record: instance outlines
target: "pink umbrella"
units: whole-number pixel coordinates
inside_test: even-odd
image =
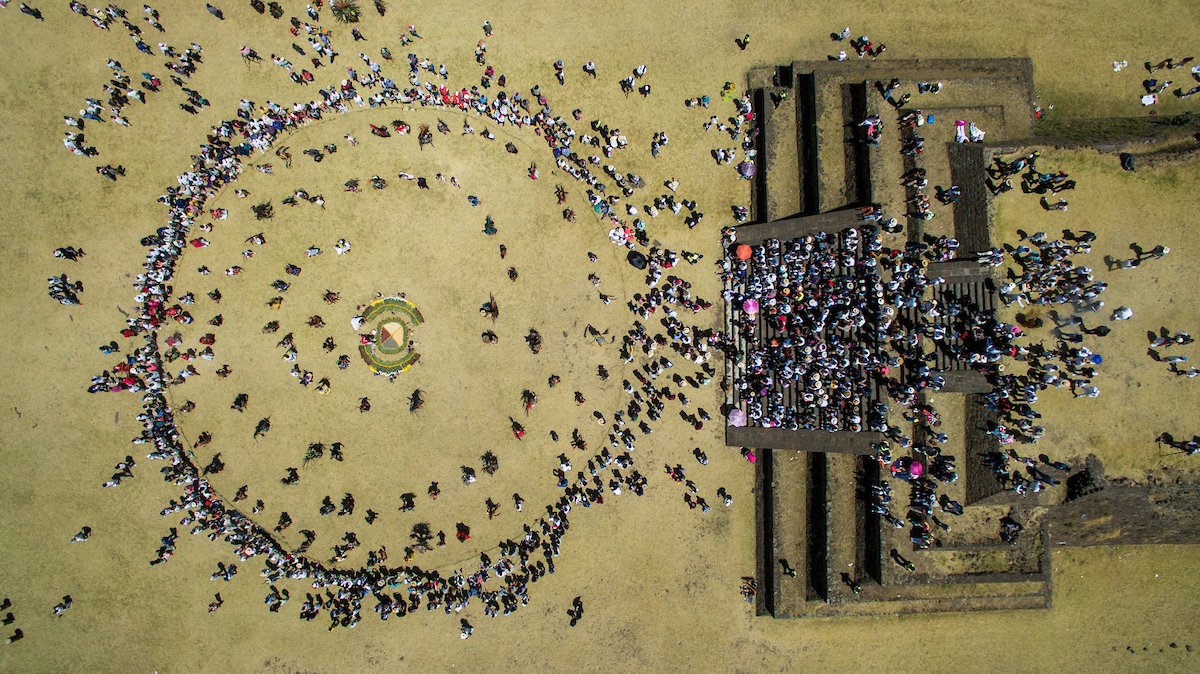
[[[922,464],[918,462],[914,461],[908,467],[909,473],[914,477],[918,477],[922,474],[924,469]]]
[[[759,309],[759,305],[757,301],[752,299],[748,299],[743,302],[743,311],[750,315],[755,315]]]
[[[730,425],[736,427],[742,427],[746,426],[747,420],[746,414],[743,410],[735,408],[729,412],[728,417]]]

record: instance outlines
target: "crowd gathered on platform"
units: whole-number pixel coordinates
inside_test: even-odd
[[[1100,390],[1092,383],[1100,357],[1082,344],[1078,312],[1098,311],[1106,284],[1093,280],[1090,268],[1073,263],[1071,256],[1090,251],[1091,231],[1053,241],[1040,232],[1026,236],[1026,244],[1010,250],[994,249],[977,255],[981,266],[999,266],[1010,258],[1020,271],[999,289],[1002,300],[1073,308],[1056,331],[1057,347],[1023,343],[1023,328],[1003,321],[968,296],[954,296],[928,266],[957,249],[957,243],[945,237],[892,250],[882,245],[878,228],[870,224],[834,233],[822,232],[787,241],[771,239],[750,247],[743,260],[730,233],[729,254],[721,263],[727,296],[734,306],[734,333],[725,343],[738,365],[733,377],[736,399],[751,423],[765,428],[882,433],[886,439],[875,444],[875,458],[897,478],[912,482],[911,538],[921,547],[935,544],[928,518],[937,499],[937,484],[957,481],[955,457],[944,455],[939,447],[948,440],[930,396],[946,383],[938,362],[958,361],[983,374],[992,387],[982,403],[995,415],[987,430],[1001,446],[1037,442],[1046,432],[1033,405],[1046,387],[1070,387],[1076,397],[1096,397]],[[991,452],[986,460],[1002,483],[1024,495],[1058,483],[1034,461],[1010,454],[1026,467],[1025,474],[1008,468],[1009,453]],[[889,511],[890,488],[879,487],[871,507],[896,527],[907,525]],[[889,417],[889,402],[905,410],[903,418],[913,424],[915,439]],[[1004,372],[1003,364],[1015,358],[1026,362],[1026,377]],[[953,513],[962,506],[943,498],[943,511]],[[1055,462],[1045,470],[1060,471],[1065,464]]]
[[[754,247],[746,260],[732,254],[721,261],[721,275],[727,283],[726,300],[742,306],[735,323],[736,334],[726,341],[733,350],[739,341],[746,347],[738,350],[738,360],[745,360],[745,372],[734,375],[733,384],[739,398],[747,401],[747,416],[761,426],[793,429],[862,430],[868,425],[861,416],[870,395],[871,382],[864,373],[884,365],[869,345],[875,338],[865,326],[878,326],[884,289],[873,253],[882,249],[876,233],[861,234],[856,227],[837,234],[820,233],[785,242],[772,239]],[[784,394],[792,387],[794,405],[784,405]],[[766,321],[760,329],[760,317]]]
[[[911,483],[908,522],[891,514],[891,487],[886,479],[871,489],[870,509],[899,529],[910,525],[909,537],[918,548],[938,545],[934,527],[950,528],[933,516],[935,504],[945,513],[962,514],[962,506],[938,491],[938,484],[957,481],[956,458],[942,453],[942,446],[949,438],[933,405],[952,365],[982,374],[991,390],[980,398],[990,417],[986,430],[1000,448],[981,458],[1001,485],[1024,495],[1058,484],[1071,467],[1042,455],[1037,460],[1017,454],[1014,443],[1035,444],[1047,433],[1033,404],[1047,387],[1068,387],[1075,397],[1097,397],[1101,392],[1093,382],[1103,358],[1082,344],[1084,334],[1106,336],[1109,326],[1084,327],[1084,316],[1105,306],[1099,297],[1108,287],[1074,256],[1090,253],[1095,234],[1065,232],[1060,240],[1039,232],[1025,235],[1020,243],[963,256],[954,237],[927,235],[896,250],[883,245],[883,233],[901,233],[903,226],[874,203],[860,212],[864,224],[834,232],[817,232],[789,240],[768,239],[753,245],[737,244],[735,233],[728,233],[720,273],[726,284],[725,298],[732,306],[732,333],[723,342],[732,356],[735,405],[749,425],[807,431],[880,432],[885,439],[873,444],[874,457],[891,476]],[[977,299],[949,291],[936,265],[953,259],[975,260],[984,268],[1012,266],[995,284],[996,296],[1006,304],[1045,306],[1056,322],[1053,345],[1028,342],[1021,324],[1008,323]],[[911,157],[899,182],[908,192],[910,227],[930,219],[934,215],[922,191],[930,184],[920,163],[923,140],[913,131],[927,121],[919,110],[903,110],[907,97],[896,105],[903,154]],[[1038,170],[1039,151],[1006,162],[997,156],[986,177],[994,196],[1012,188],[1010,177],[1024,172],[1021,191],[1042,196],[1075,188],[1065,172]],[[873,114],[857,126],[868,145],[880,145],[885,121]],[[1162,246],[1109,266],[1127,269],[1170,252]],[[971,124],[957,123],[958,142],[978,142],[984,135]],[[950,205],[962,196],[961,188],[937,188],[939,202]],[[911,437],[888,411],[898,406],[912,427]],[[880,93],[891,102],[898,78],[879,83]],[[1005,369],[1013,360],[1024,361],[1028,373],[1019,375]],[[1119,307],[1109,319],[1116,321],[1132,317],[1131,308]],[[1067,210],[1065,200],[1053,205],[1041,196],[1045,211]],[[1021,526],[1013,521],[1004,534],[1015,541]],[[1041,320],[1018,317],[1026,328],[1041,327]],[[1184,358],[1172,355],[1172,369]],[[1167,334],[1159,342],[1176,342]]]

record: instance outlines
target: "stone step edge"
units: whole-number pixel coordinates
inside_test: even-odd
[[[773,616],[775,619],[796,618],[809,618],[894,615],[921,613],[970,612],[985,611],[1047,609],[1053,606],[1048,595],[1032,595],[992,597],[973,597],[899,600],[888,602],[858,602],[838,604],[826,604],[822,602],[808,602],[802,608],[803,613]]]

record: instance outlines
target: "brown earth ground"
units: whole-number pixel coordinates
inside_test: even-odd
[[[1097,399],[1074,399],[1069,388],[1049,389],[1039,397],[1038,404],[1046,420],[1046,452],[1077,461],[1092,453],[1102,458],[1107,478],[1140,481],[1160,466],[1194,472],[1196,462],[1165,445],[1152,442],[1161,433],[1191,438],[1200,398],[1194,379],[1171,374],[1168,364],[1152,360],[1148,332],[1158,335],[1163,326],[1177,332],[1196,318],[1200,283],[1188,270],[1193,264],[1187,252],[1196,246],[1195,214],[1177,196],[1200,187],[1200,165],[1190,163],[1161,165],[1131,174],[1121,170],[1115,153],[1099,153],[1093,150],[1048,150],[1037,160],[1040,171],[1063,170],[1079,181],[1076,190],[1059,193],[1071,203],[1066,212],[1044,212],[1036,194],[1021,194],[1017,188],[995,201],[996,235],[1004,242],[1018,242],[1020,229],[1029,234],[1042,230],[1052,237],[1061,236],[1063,230],[1097,232],[1091,254],[1078,257],[1077,264],[1091,267],[1096,279],[1108,283],[1100,312],[1080,314],[1089,330],[1106,324],[1113,330],[1106,338],[1087,334],[1083,344],[1105,358],[1093,383],[1102,391]],[[1019,308],[1014,302],[1005,313],[1011,317],[1021,313],[1031,320],[1041,316],[1045,326],[1028,332],[1031,338],[1053,343],[1051,311],[1070,316],[1069,305]],[[1160,244],[1172,250],[1163,259],[1149,259],[1133,270],[1109,269],[1105,261],[1135,258],[1131,243],[1148,252]],[[1197,357],[1193,345],[1155,349],[1161,356],[1186,355],[1190,360],[1177,366],[1186,371]],[[1129,305],[1135,312],[1129,321],[1110,321],[1114,309]]]
[[[1101,547],[1054,550],[1054,608],[1045,611],[800,621],[757,619],[736,588],[754,567],[753,473],[710,422],[699,434],[676,420],[673,405],[634,455],[651,482],[645,498],[623,496],[574,516],[556,573],[531,586],[532,603],[507,619],[486,619],[475,603],[463,613],[478,629],[460,642],[455,617],[425,612],[381,625],[370,612],[353,632],[294,620],[305,585],[285,582],[296,602],[274,616],[259,601],[267,591],[252,560],[230,584],[207,580],[218,561],[233,561],[227,546],[185,536],[168,565],[146,566],[171,519],[157,513],[178,491],[157,479],[155,462],[138,459],[137,478],[115,489],[99,488],[140,430],[136,395],[86,395],[88,378],[116,362],[95,350],[121,328],[144,253],[137,240],[162,224],[164,209],[153,201],[183,171],[209,128],[242,98],[287,103],[316,92],[295,86],[274,65],[243,65],[237,47],[291,56],[285,17],[302,16],[303,4],[288,0],[280,22],[230,2],[220,23],[196,4],[160,6],[167,44],[202,43],[205,61],[189,84],[213,103],[196,120],[180,111],[174,85],[129,109],[130,130],[89,123],[87,141],[130,174],[114,185],[60,146],[63,114],[73,113],[108,80],[105,57],[162,75],[161,60],[137,54],[118,27],[103,33],[59,3],[42,6],[44,24],[19,14],[15,2],[0,14],[6,34],[1,133],[8,179],[0,186],[4,345],[0,489],[0,593],[10,597],[25,639],[0,650],[5,671],[262,671],[267,672],[466,671],[746,671],[891,669],[1044,670],[1191,670],[1200,637],[1194,618],[1200,550],[1194,547]],[[218,197],[232,215],[214,226],[211,248],[187,251],[175,287],[200,297],[185,336],[193,346],[211,314],[223,313],[215,362],[198,361],[202,377],[170,392],[199,406],[180,426],[189,437],[208,429],[230,467],[213,481],[226,496],[245,483],[271,519],[288,509],[299,527],[317,529],[319,555],[346,529],[358,532],[366,549],[387,544],[395,560],[414,521],[449,531],[458,520],[472,524],[474,546],[452,543],[417,559],[424,568],[456,569],[533,519],[552,493],[549,473],[572,428],[580,428],[594,451],[604,442],[590,412],[611,413],[623,400],[616,346],[597,347],[582,334],[587,324],[620,335],[632,321],[621,305],[644,286],[586,210],[581,190],[551,173],[550,155],[533,133],[496,130],[498,143],[458,135],[463,115],[440,113],[454,132],[420,153],[412,136],[381,141],[368,134],[366,122],[435,123],[439,113],[391,108],[330,118],[291,139],[295,167],[240,180],[252,198]],[[708,160],[708,150],[733,144],[704,134],[700,123],[731,108],[687,111],[681,101],[742,82],[749,68],[829,54],[828,33],[845,25],[889,43],[888,58],[1032,56],[1042,105],[1061,117],[1139,115],[1140,61],[1183,56],[1198,18],[1191,5],[1114,1],[1074,8],[1019,1],[1000,13],[986,3],[869,3],[851,11],[816,6],[671,3],[589,6],[511,4],[485,15],[467,2],[389,11],[382,20],[363,2],[365,43],[351,43],[348,28],[333,26],[341,64],[361,67],[353,54],[389,45],[402,61],[399,34],[412,22],[425,38],[411,49],[450,69],[452,85],[469,86],[479,74],[471,54],[485,18],[496,28],[487,55],[516,91],[540,82],[560,115],[576,108],[625,132],[631,143],[612,163],[645,177],[651,197],[673,176],[708,215],[694,231],[673,216],[650,221],[651,239],[707,258],[680,271],[707,300],[720,295],[710,266],[730,204],[746,204],[748,186]],[[1135,319],[1096,346],[1106,355],[1098,399],[1073,403],[1046,396],[1047,444],[1073,457],[1097,453],[1113,475],[1139,479],[1162,464],[1187,466],[1187,459],[1160,457],[1152,435],[1195,433],[1193,380],[1172,377],[1145,355],[1137,336],[1162,324],[1184,330],[1195,317],[1189,204],[1198,182],[1194,164],[1123,175],[1110,157],[1047,153],[1046,162],[1081,177],[1070,212],[1043,214],[1034,199],[1012,194],[997,209],[1006,232],[1033,221],[1100,232],[1096,253],[1118,256],[1128,242],[1171,245],[1173,254],[1133,272],[1112,272],[1107,302],[1135,307]],[[393,384],[369,375],[359,359],[342,372],[316,345],[330,335],[351,355],[350,311],[379,293],[405,292],[428,319],[414,334],[423,360]],[[662,462],[684,463],[711,503],[717,486],[728,487],[736,503],[703,516],[684,507],[678,490],[654,471]],[[327,398],[296,386],[274,342],[294,327],[302,366],[334,382]],[[373,527],[317,517],[319,499],[348,492],[383,515]],[[316,440],[346,444],[347,460],[313,465],[293,491],[275,482]],[[65,272],[85,282],[82,307],[60,307],[45,296],[45,277]],[[482,346],[477,308],[490,292],[501,304],[499,347]],[[306,268],[278,313],[263,306],[287,261]],[[506,431],[524,387],[542,395],[519,444]],[[463,488],[456,474],[490,448],[500,457],[500,472]],[[642,62],[649,66],[650,99],[621,97],[616,81]],[[220,275],[259,230],[269,241],[240,278]],[[400,171],[458,176],[462,190],[437,182],[428,193],[392,177]],[[279,200],[296,188],[325,193],[326,209],[280,207]],[[378,173],[393,183],[386,191],[343,194],[340,183]],[[581,218],[572,226],[561,221],[551,191],[561,180]],[[265,224],[251,220],[248,205],[271,199],[280,215]],[[49,251],[69,243],[89,252],[77,265],[53,258]],[[318,166],[298,152],[330,142],[341,148]],[[564,613],[577,594],[586,601],[585,619],[572,630]],[[530,326],[539,329],[547,346],[534,357],[520,341]],[[419,415],[409,415],[403,401],[418,386],[430,401]],[[653,161],[647,146],[657,130],[669,133],[671,144]],[[694,391],[692,407],[718,408],[718,390]],[[274,429],[256,443],[249,439],[256,419],[270,415]],[[598,273],[614,304],[600,305],[587,273]],[[567,63],[567,87],[554,87],[551,65],[559,57]],[[482,501],[490,495],[505,507],[496,521],[485,520]],[[419,494],[415,513],[397,513],[399,493]],[[252,398],[245,415],[224,408],[242,391]],[[76,604],[60,619],[49,609],[67,592]],[[423,494],[430,479],[440,481],[445,494],[434,505]],[[1165,95],[1160,115],[1195,107]],[[67,541],[85,523],[96,531],[86,545]],[[320,333],[299,324],[318,312],[329,325]],[[524,520],[509,505],[515,490],[528,500]],[[708,450],[710,466],[688,463],[696,445]],[[211,285],[226,294],[219,308],[202,297]],[[260,325],[277,316],[285,328],[263,337]],[[479,233],[489,213],[500,230],[494,239]],[[333,255],[340,236],[355,244],[350,256]],[[334,308],[319,302],[326,288],[343,294]],[[1151,19],[1133,30],[1124,16],[1134,10]],[[217,590],[227,604],[213,615],[205,607]],[[529,161],[541,164],[541,181],[523,178]],[[578,68],[595,60],[601,77],[594,82]],[[235,370],[225,381],[210,374],[222,362]],[[358,415],[356,400],[371,396],[372,413]],[[1127,58],[1133,67],[1116,75],[1108,63]],[[319,84],[340,78],[332,68],[317,72]],[[515,158],[502,151],[509,135],[521,150]],[[613,371],[609,382],[594,378],[598,363]],[[312,243],[326,252],[310,260],[301,254]],[[743,52],[732,41],[747,32],[753,39]],[[564,378],[553,392],[544,383],[551,372]],[[696,324],[712,326],[720,314],[710,310]],[[919,16],[923,32],[898,32]],[[203,263],[217,272],[202,279],[193,270]],[[576,389],[589,399],[581,408],[569,399]]]

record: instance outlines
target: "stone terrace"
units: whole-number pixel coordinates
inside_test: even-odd
[[[996,306],[990,272],[974,263],[972,253],[991,248],[989,196],[983,181],[984,145],[954,143],[956,119],[974,122],[989,142],[1028,138],[1033,130],[1032,71],[1029,60],[895,61],[849,61],[795,62],[789,66],[752,71],[748,81],[759,111],[759,171],[752,214],[759,223],[738,228],[739,242],[756,243],[766,238],[791,238],[815,231],[837,231],[859,223],[855,207],[876,203],[906,224],[904,233],[884,235],[884,246],[898,248],[927,236],[955,236],[964,260],[931,265],[927,273],[947,279],[938,294],[966,298],[983,310]],[[920,551],[908,540],[908,528],[896,529],[867,509],[866,492],[888,472],[866,454],[878,433],[791,432],[778,429],[728,428],[726,444],[759,448],[758,472],[760,615],[795,617],[1048,607],[1050,599],[1044,524],[1047,506],[1062,501],[1065,486],[1026,500],[1009,499],[979,457],[999,447],[985,431],[988,417],[978,395],[989,388],[981,376],[958,362],[941,356],[936,364],[948,381],[942,391],[924,394],[939,411],[950,438],[942,453],[955,457],[959,480],[939,486],[939,492],[968,506],[962,517],[943,516],[951,531],[938,531],[940,546]],[[927,169],[930,197],[935,186],[959,185],[963,195],[954,206],[933,205],[935,217],[928,221],[905,217],[905,202],[913,193],[900,185],[900,175],[917,166]],[[912,108],[935,120],[919,128],[926,150],[916,157],[901,156],[898,117]],[[874,147],[854,139],[857,123],[872,113],[884,119],[883,139]],[[896,77],[902,82],[892,96],[913,95],[907,106],[895,111],[874,85]],[[1016,545],[1001,541],[999,520],[1007,515],[1023,523],[1026,528]],[[907,484],[887,477],[893,488],[893,510],[906,519]],[[916,82],[942,82],[941,94],[917,94]],[[905,421],[893,418],[911,437],[917,430]],[[913,572],[897,563],[901,559],[912,562]],[[794,578],[785,572],[784,562],[797,573]]]
[[[988,382],[964,364],[940,355],[935,363],[947,384],[939,391],[920,394],[938,410],[948,440],[941,453],[955,458],[958,480],[938,486],[938,493],[965,505],[963,516],[936,515],[951,528],[935,530],[938,545],[916,550],[907,528],[897,530],[867,508],[870,486],[884,480],[893,487],[892,513],[907,520],[908,489],[866,453],[877,433],[784,432],[778,429],[727,428],[727,445],[757,448],[758,613],[778,618],[1050,607],[1050,546],[1197,543],[1200,539],[1200,492],[1194,485],[1161,481],[1142,487],[1108,484],[1101,463],[1091,456],[1055,487],[1023,497],[1002,488],[981,457],[1001,447],[985,429],[998,417],[981,405]],[[883,246],[895,248],[931,237],[952,236],[960,242],[959,259],[930,265],[926,274],[947,280],[932,293],[936,299],[964,298],[983,311],[996,307],[991,269],[979,268],[972,254],[997,245],[984,169],[996,154],[1023,154],[1061,141],[1034,134],[1032,63],[1027,59],[874,61],[858,60],[805,62],[751,71],[748,83],[758,114],[757,171],[752,208],[755,223],[738,228],[739,242],[756,243],[768,238],[791,238],[816,231],[839,231],[859,223],[855,207],[875,203],[906,224],[903,232],[883,235]],[[925,169],[931,198],[937,186],[959,185],[962,195],[954,205],[932,204],[933,220],[906,217],[906,202],[915,192],[900,185],[900,176],[917,166]],[[915,130],[926,140],[922,154],[901,155],[902,133],[896,120],[916,109],[935,120]],[[857,140],[857,123],[873,113],[885,120],[878,147]],[[955,143],[955,120],[971,122],[987,134],[983,143]],[[875,85],[897,77],[902,81],[892,97],[913,96],[895,111]],[[1018,520],[1025,528],[1015,545],[1000,539],[1000,518]],[[919,443],[922,431],[893,412],[890,421]],[[942,82],[941,94],[918,94],[917,82]],[[1073,136],[1062,143],[1089,146],[1094,143]],[[1123,128],[1139,120],[1115,120]],[[1113,146],[1100,135],[1095,142]],[[898,320],[914,320],[902,312]]]

